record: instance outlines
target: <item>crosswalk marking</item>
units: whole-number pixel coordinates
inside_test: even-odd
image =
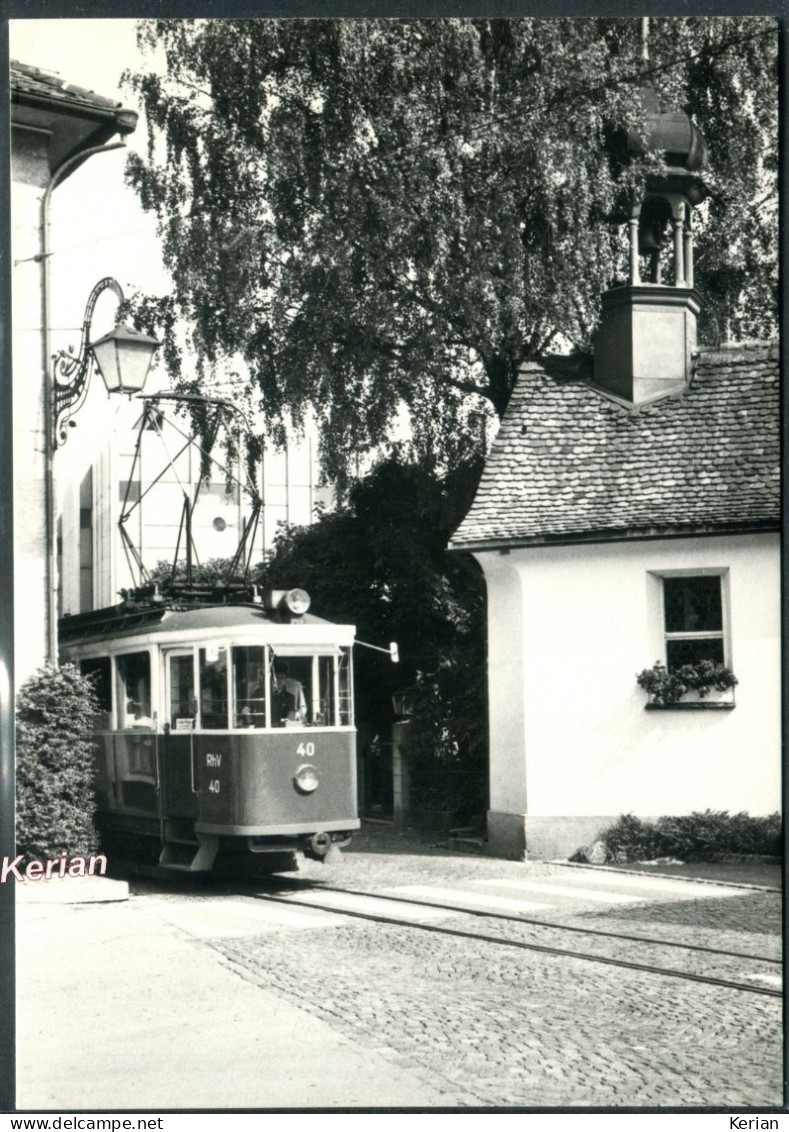
[[[571,896],[590,901],[604,901],[612,903],[643,902],[664,894],[682,895],[687,898],[703,898],[741,896],[743,890],[713,885],[669,881],[664,885],[659,878],[646,877],[643,882],[631,875],[627,887],[642,890],[638,893],[616,893],[598,890],[587,887],[593,884],[601,886],[609,884],[609,875],[599,878],[579,871],[579,877],[584,878],[575,883],[566,885],[557,885],[546,883],[540,880],[494,879],[484,882],[492,886],[522,891]],[[616,880],[612,884],[619,887],[626,887],[622,881]]]
[[[226,898],[219,901],[175,901],[155,897],[145,899],[144,910],[196,938],[246,937],[276,932],[331,928],[354,923],[351,913],[415,923],[455,918],[471,911],[519,914],[540,913],[556,908],[557,899],[614,906],[646,903],[664,897],[696,899],[743,895],[740,889],[705,883],[688,883],[669,878],[576,871],[566,884],[551,883],[552,878],[493,878],[471,882],[483,887],[509,890],[512,895],[428,885],[400,886],[386,890],[396,901],[362,893],[350,893],[310,887],[268,898],[263,892],[252,898]],[[429,903],[408,903],[408,897]]]
[[[610,892],[604,892],[565,885],[544,883],[540,881],[500,880],[485,880],[485,884],[536,894],[559,897],[568,897],[587,902],[604,903],[613,905],[637,903],[651,898],[644,895],[627,894]]]
[[[498,910],[512,912],[523,912],[545,910],[554,906],[543,901],[516,899],[483,893],[417,885],[391,889],[391,895],[419,897],[439,903],[447,903],[461,905],[466,908]]]
[[[449,918],[462,913],[428,907],[427,905],[402,903],[360,894],[349,894],[323,890],[313,890],[288,894],[287,899],[289,903],[315,903],[341,911],[356,912],[368,915],[389,917],[417,922],[441,918]]]
[[[578,870],[567,870],[570,874],[567,879],[583,884],[590,885],[598,884],[613,887],[631,887],[657,891],[691,895],[700,891],[717,895],[733,895],[743,892],[728,885],[713,882],[677,879],[669,876],[626,873],[604,870]]]
[[[284,930],[301,930],[336,926],[347,921],[345,917],[319,911],[290,909],[278,903],[261,901],[225,900],[214,902],[181,903],[147,900],[145,910],[154,914],[190,935],[200,938],[242,937]]]

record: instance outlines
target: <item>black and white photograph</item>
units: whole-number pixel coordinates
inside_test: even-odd
[[[680,14],[122,18],[12,18],[9,29],[10,185],[4,463],[8,483],[0,499],[0,929],[6,954],[0,998],[0,1112],[146,1114],[127,1126],[166,1129],[177,1113],[609,1113],[720,1114],[720,1127],[778,1129],[784,1107],[781,766],[780,23],[774,16],[701,13]]]

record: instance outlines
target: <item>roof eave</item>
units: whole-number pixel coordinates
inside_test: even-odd
[[[778,519],[767,519],[746,522],[684,525],[678,524],[661,527],[617,529],[600,529],[587,532],[549,533],[539,535],[506,537],[468,541],[449,541],[448,550],[454,552],[508,551],[513,549],[593,543],[637,541],[711,536],[742,535],[754,533],[780,532],[781,525]]]
[[[116,135],[125,138],[137,128],[138,116],[136,112],[120,105],[108,106],[95,105],[48,96],[44,93],[11,89],[11,124],[16,127],[42,130],[50,135],[48,160],[51,173],[66,162],[79,155],[81,151],[103,145]],[[69,171],[69,176],[83,163],[78,161]]]

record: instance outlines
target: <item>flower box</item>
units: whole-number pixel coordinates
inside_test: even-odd
[[[686,664],[670,672],[659,660],[651,669],[643,669],[636,677],[638,685],[646,691],[650,698],[646,708],[730,708],[734,706],[733,690],[738,682],[732,671],[724,665],[706,660],[692,664]]]

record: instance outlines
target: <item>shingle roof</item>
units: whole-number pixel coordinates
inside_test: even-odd
[[[596,537],[619,538],[673,533],[777,527],[780,511],[779,363],[777,343],[758,343],[701,352],[692,381],[687,390],[633,410],[594,391],[588,377],[564,359],[524,364],[499,432],[491,450],[472,506],[450,544],[453,549]]]
[[[10,61],[10,81],[12,96],[19,94],[44,98],[50,101],[60,102],[69,107],[82,107],[88,110],[113,111],[122,107],[120,102],[98,95],[94,92],[66,82],[60,75],[17,61]]]

